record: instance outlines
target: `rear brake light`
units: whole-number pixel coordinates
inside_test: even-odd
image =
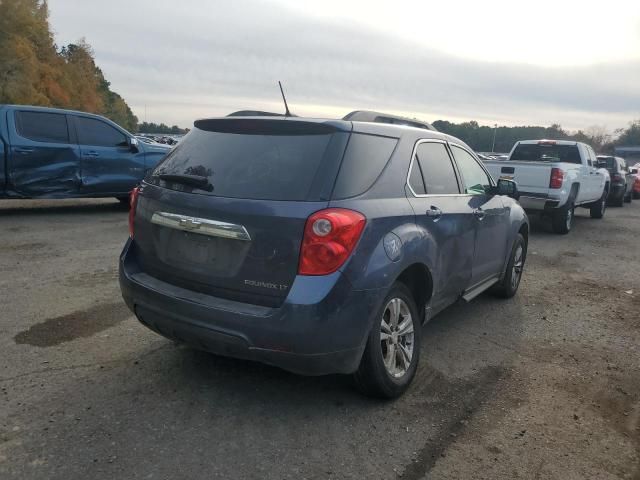
[[[555,145],[558,143],[554,140],[545,140],[547,139],[538,141],[538,145]]]
[[[326,275],[334,272],[343,265],[352,252],[360,237],[366,223],[366,219],[361,213],[351,210],[336,208],[331,208],[316,212],[308,218],[305,227],[301,250],[298,273],[302,275]]]
[[[561,169],[557,168],[552,168],[551,173],[550,179],[549,188],[553,189],[557,189],[561,188],[563,183],[564,177],[564,173]]]
[[[134,223],[136,211],[138,196],[140,189],[139,187],[135,187],[130,193],[130,198],[129,221],[129,229],[130,237],[133,238],[134,236]]]

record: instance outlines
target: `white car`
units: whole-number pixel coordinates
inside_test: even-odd
[[[575,206],[588,207],[592,218],[602,218],[606,208],[606,202],[610,187],[610,174],[605,168],[598,168],[596,155],[591,146],[580,142],[560,140],[527,140],[516,142],[507,161],[485,160],[485,165],[495,179],[504,178],[516,181],[520,195],[520,203],[526,211],[540,213],[551,217],[553,229],[556,233],[565,234],[571,230]]]

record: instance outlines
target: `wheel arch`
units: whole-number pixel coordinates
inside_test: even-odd
[[[568,201],[575,203],[575,201],[578,196],[580,188],[580,184],[576,182],[574,182],[571,186],[571,188],[569,194]]]
[[[433,293],[433,277],[428,267],[422,263],[413,263],[405,268],[394,280],[404,284],[411,292],[418,308],[422,321],[425,321],[425,309],[432,297]]]

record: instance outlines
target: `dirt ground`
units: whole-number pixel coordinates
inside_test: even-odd
[[[347,376],[305,378],[258,364],[216,357],[173,344],[139,325],[122,303],[117,282],[117,259],[127,234],[127,212],[114,200],[1,201],[0,210],[0,479],[185,479],[216,478],[291,479],[383,479],[640,479],[640,202],[607,211],[604,220],[591,220],[586,210],[578,211],[574,231],[567,236],[552,235],[549,225],[534,218],[525,275],[518,295],[508,302],[484,295],[468,304],[461,302],[441,314],[425,327],[422,362],[413,386],[402,398],[391,402],[373,401],[355,393]]]

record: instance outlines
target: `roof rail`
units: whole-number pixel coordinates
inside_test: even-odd
[[[286,116],[285,114],[268,112],[262,111],[244,110],[233,112],[227,115],[227,117],[233,117],[256,116],[273,116],[282,117]],[[289,116],[295,116],[294,114]]]
[[[373,111],[368,111],[361,110],[357,111],[354,111],[346,115],[343,120],[367,122],[393,124],[398,125],[402,125],[430,130],[437,131],[431,124],[417,120]]]

